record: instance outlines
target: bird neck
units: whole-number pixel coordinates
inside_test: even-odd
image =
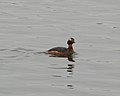
[[[73,47],[72,44],[68,44],[68,49],[69,51],[73,51]]]

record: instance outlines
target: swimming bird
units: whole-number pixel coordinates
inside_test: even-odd
[[[64,57],[71,57],[72,54],[75,53],[73,47],[73,45],[75,42],[74,38],[70,38],[70,40],[69,38],[67,42],[68,46],[67,48],[65,47],[55,47],[48,50],[47,53],[53,55],[51,56]]]

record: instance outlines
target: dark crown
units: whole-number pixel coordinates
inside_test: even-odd
[[[70,38],[67,42],[67,44],[71,44],[75,43],[75,42],[74,38]]]

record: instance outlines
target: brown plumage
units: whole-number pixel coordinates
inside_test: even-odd
[[[74,42],[75,44],[74,38],[70,38],[69,40],[68,38],[67,45],[68,43],[68,48],[62,47],[55,47],[48,50],[47,53],[53,55],[53,56],[66,57],[71,56],[74,52],[73,46],[72,46]]]

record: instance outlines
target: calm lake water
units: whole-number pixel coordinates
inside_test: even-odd
[[[120,5],[119,7],[120,1],[118,0],[105,0],[107,1],[101,0],[102,1],[96,0],[46,0],[0,0],[0,96],[37,96],[39,95],[44,96],[80,96],[120,96],[120,58],[120,20]],[[66,40],[71,37],[74,37],[76,42],[74,45],[74,49],[78,54],[73,58],[76,62],[71,62],[66,58],[50,57],[49,55],[42,53],[50,48],[58,46],[67,47]]]

